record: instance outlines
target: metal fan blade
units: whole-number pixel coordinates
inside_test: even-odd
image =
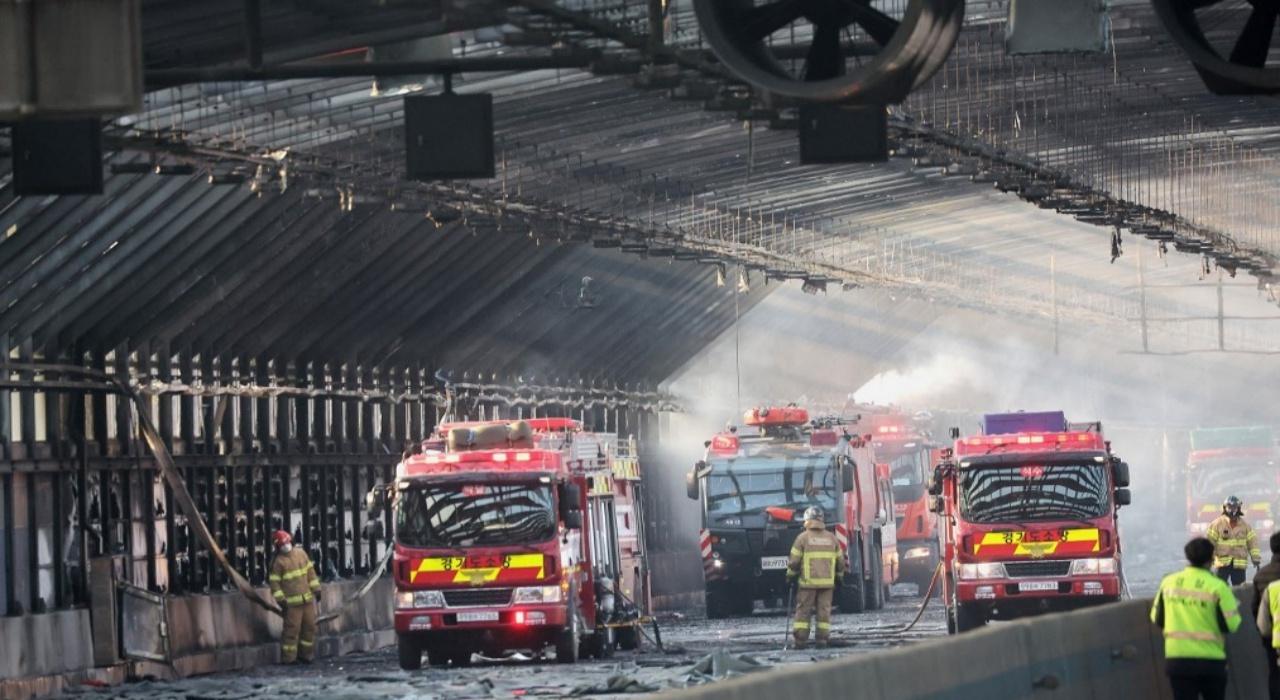
[[[825,80],[836,77],[845,73],[845,63],[840,38],[843,26],[833,23],[815,24],[812,42],[805,61],[805,81]]]
[[[1280,9],[1272,2],[1258,2],[1249,17],[1230,55],[1230,61],[1237,64],[1261,68],[1265,65],[1277,19],[1277,13]]]
[[[846,3],[848,11],[854,21],[876,42],[882,46],[887,45],[899,27],[900,22],[866,3],[855,0]]]
[[[754,41],[762,40],[773,33],[799,19],[802,14],[802,7],[801,0],[780,0],[782,1],[751,8],[743,13],[742,20],[745,35]]]

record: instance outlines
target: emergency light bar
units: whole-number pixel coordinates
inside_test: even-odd
[[[580,432],[583,428],[582,422],[575,419],[559,417],[534,418],[481,421],[463,421],[442,423],[436,430],[437,434],[443,437],[451,430],[458,428],[469,428],[473,429],[498,425],[504,426],[520,421],[529,425],[533,432],[540,433]]]
[[[495,463],[499,464],[518,463],[558,464],[561,457],[560,453],[546,450],[509,450],[497,451],[479,450],[461,452],[428,454],[417,457],[413,462],[430,465],[480,463]]]
[[[745,425],[754,427],[777,426],[798,426],[808,424],[810,415],[806,409],[793,406],[785,407],[762,407],[754,408],[746,412],[743,421]]]
[[[968,456],[985,454],[994,448],[1008,446],[1005,450],[1014,452],[1033,451],[1055,451],[1068,448],[1074,450],[1105,450],[1104,436],[1096,432],[1072,431],[1063,432],[1005,434],[974,436],[956,441],[955,455],[960,456]]]

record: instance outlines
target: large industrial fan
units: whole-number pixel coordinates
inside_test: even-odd
[[[1170,36],[1188,56],[1208,88],[1216,94],[1271,94],[1280,92],[1280,64],[1267,65],[1280,10],[1280,0],[1152,0],[1155,9]]]
[[[743,80],[769,93],[807,101],[888,104],[901,102],[912,89],[924,82],[946,62],[964,20],[964,0],[897,0],[895,8],[882,9],[868,0],[693,0],[704,36],[719,59]]]

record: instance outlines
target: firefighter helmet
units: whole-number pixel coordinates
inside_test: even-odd
[[[1223,513],[1231,517],[1239,517],[1242,512],[1242,501],[1236,496],[1232,495],[1225,499],[1223,505]]]
[[[292,538],[288,532],[283,530],[278,530],[273,533],[272,541],[275,547],[280,547],[286,544],[291,544]]]
[[[824,520],[824,513],[821,507],[817,506],[809,506],[804,513],[804,520],[816,520],[820,522]]]

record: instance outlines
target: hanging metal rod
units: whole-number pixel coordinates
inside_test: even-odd
[[[513,72],[556,69],[588,68],[599,55],[596,51],[576,50],[571,52],[548,55],[518,56],[487,56],[420,61],[389,61],[271,65],[256,68],[245,66],[152,69],[146,71],[145,80],[148,89],[156,89],[189,83],[210,82],[242,82],[280,80],[404,76],[408,75],[451,74],[477,72]]]

